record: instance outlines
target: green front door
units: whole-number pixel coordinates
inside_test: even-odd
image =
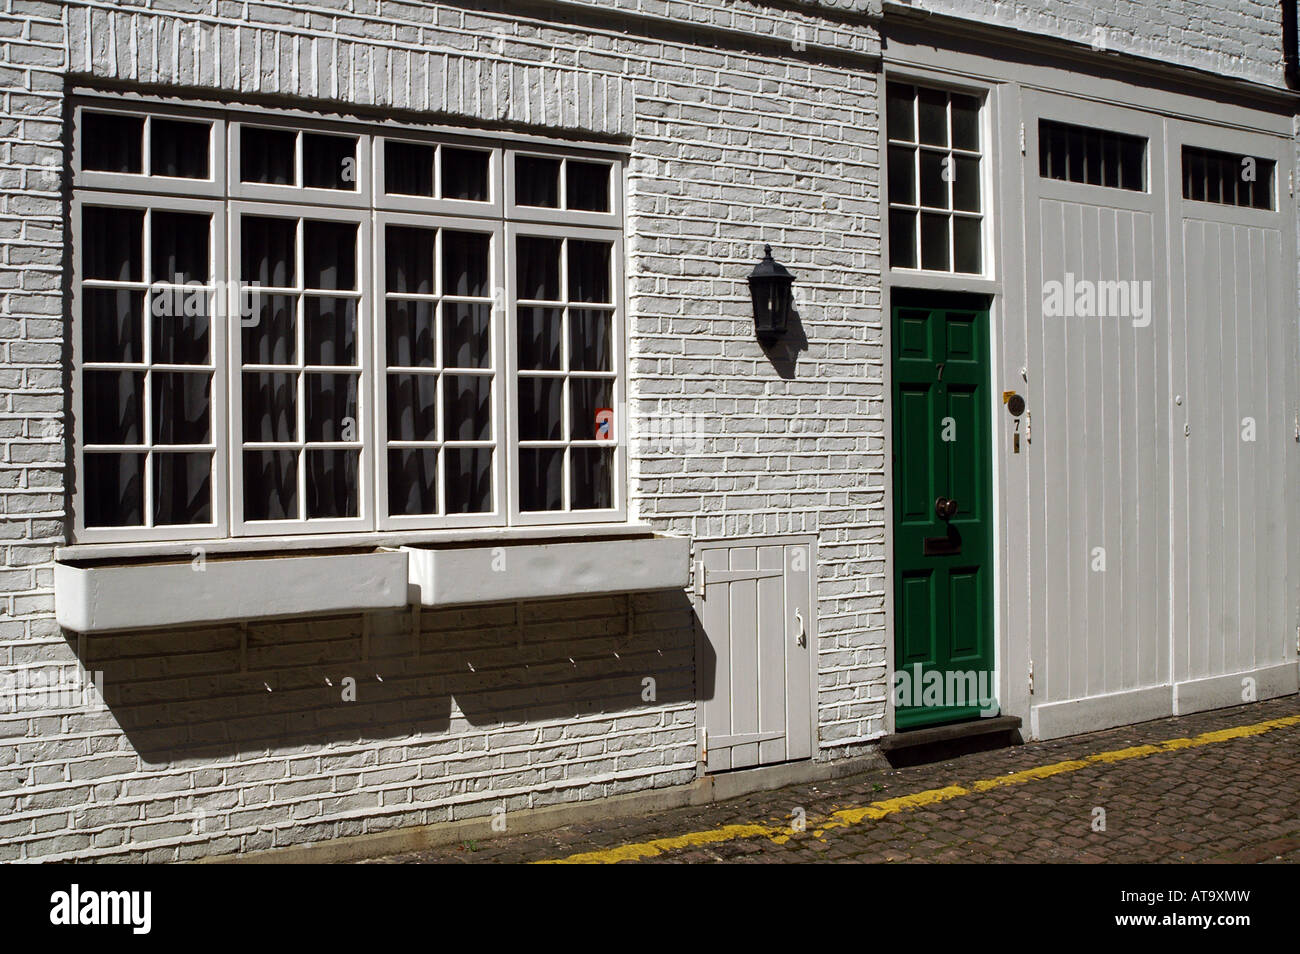
[[[988,300],[947,294],[894,292],[892,314],[895,681],[896,727],[903,729],[997,714],[992,683],[992,501]]]

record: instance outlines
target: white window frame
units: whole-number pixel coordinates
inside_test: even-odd
[[[335,123],[298,119],[287,122],[271,116],[264,118],[251,116],[230,121],[226,158],[228,163],[229,199],[250,199],[285,204],[304,204],[369,209],[371,199],[370,170],[371,136],[367,133]],[[295,133],[295,152],[294,163],[296,184],[287,185],[241,181],[242,130],[247,127],[259,127]],[[303,133],[356,137],[357,141],[355,156],[357,175],[355,190],[312,188],[301,185],[304,176]]]
[[[520,446],[518,413],[511,413],[508,418],[508,447],[514,464],[510,469],[510,519],[512,525],[535,525],[560,522],[573,524],[627,521],[627,450],[628,445],[626,352],[625,348],[624,275],[619,265],[623,260],[623,236],[621,231],[540,223],[506,222],[506,238],[512,250],[519,235],[611,242],[613,246],[611,256],[612,340],[611,375],[614,382],[613,395],[614,424],[612,490],[613,508],[606,510],[568,510],[571,485],[567,463],[563,490],[564,508],[550,511],[521,511],[518,458]],[[507,271],[507,329],[511,332],[518,327],[517,270],[512,252],[507,259],[511,266]],[[510,369],[508,405],[511,410],[518,408],[518,344],[516,335],[508,332],[506,345]],[[568,309],[575,305],[569,301],[567,254],[562,253],[560,281],[562,304],[550,302],[544,304]],[[599,442],[570,440],[550,443],[567,449],[576,446],[601,446]],[[567,387],[561,399],[561,418],[567,422],[570,414]],[[560,342],[566,354],[569,346],[566,319]],[[600,377],[593,373],[579,373],[579,377]],[[555,373],[568,379],[570,371]],[[585,303],[575,303],[580,309]]]
[[[626,304],[624,285],[624,150],[548,142],[538,137],[515,137],[385,123],[325,119],[291,109],[256,109],[212,103],[188,104],[84,90],[75,92],[72,128],[74,185],[70,199],[73,339],[74,485],[72,500],[74,543],[178,542],[282,537],[294,539],[329,533],[344,544],[349,533],[624,523],[628,520]],[[213,213],[213,280],[227,283],[211,324],[211,366],[186,366],[212,372],[210,417],[213,442],[213,523],[164,527],[85,527],[82,398],[81,206],[85,204]],[[358,222],[358,416],[358,514],[357,518],[248,521],[243,520],[242,341],[239,282],[241,245],[239,222],[246,215]],[[384,227],[388,224],[491,233],[492,302],[490,326],[493,387],[492,513],[387,517],[387,395]],[[519,512],[518,399],[514,244],[517,233],[611,243],[612,371],[614,416],[612,509]],[[82,110],[143,117],[144,170],[148,170],[151,117],[210,122],[209,180],[195,180],[79,170]],[[357,189],[353,191],[239,182],[240,136],[243,125],[278,127],[296,134],[295,171],[302,182],[302,136],[306,131],[357,137]],[[483,150],[489,154],[489,202],[387,195],[383,190],[383,148],[388,138],[434,146]],[[606,213],[513,206],[513,156],[518,153],[609,164],[610,211]],[[285,294],[301,294],[304,279],[299,227],[297,286]],[[561,283],[567,309],[567,256],[563,256]],[[561,166],[561,204],[566,203],[565,162]],[[435,151],[435,184],[441,178],[441,152]],[[299,347],[295,369],[300,376],[306,356]],[[566,471],[564,498],[568,503],[572,480]],[[302,426],[306,408],[300,397],[297,412]],[[439,506],[445,502],[439,463]],[[306,475],[300,456],[299,494]],[[443,263],[435,263],[440,287]],[[571,414],[567,397],[561,413]],[[443,428],[440,387],[439,428]]]
[[[545,222],[568,227],[592,226],[620,227],[623,220],[623,163],[610,156],[578,151],[523,147],[507,147],[503,151],[505,198],[505,217],[508,222]],[[516,197],[515,157],[519,155],[561,160],[558,187],[559,209],[517,204]],[[610,210],[605,212],[566,209],[567,201],[567,176],[570,159],[582,162],[607,163],[611,165],[609,178]]]
[[[228,536],[226,475],[228,471],[227,409],[230,405],[223,368],[227,360],[225,335],[219,284],[226,272],[226,224],[224,204],[218,200],[181,198],[176,196],[99,192],[74,194],[70,207],[70,231],[73,277],[71,296],[72,329],[71,405],[73,410],[75,490],[72,496],[73,524],[76,541],[89,543],[144,540],[209,539]],[[211,374],[209,421],[213,457],[211,485],[213,520],[206,524],[152,526],[151,466],[153,453],[151,388],[146,384],[142,410],[142,445],[122,448],[126,453],[144,453],[145,482],[143,506],[145,525],[136,527],[86,527],[85,458],[87,449],[84,414],[80,413],[85,398],[83,328],[84,286],[137,288],[145,290],[145,313],[142,317],[142,362],[121,366],[123,370],[145,369],[146,376],[153,373],[150,306],[149,215],[145,218],[141,283],[115,283],[83,279],[82,211],[85,206],[200,213],[208,213],[213,218],[209,242],[209,260],[214,286],[209,298],[209,362],[205,365],[163,366],[191,373],[206,370]],[[167,452],[181,452],[200,445],[157,445]],[[111,368],[113,364],[96,362],[93,367]]]
[[[73,118],[71,173],[78,190],[97,189],[126,193],[173,194],[189,197],[202,196],[223,199],[226,189],[227,161],[223,151],[226,140],[226,121],[221,114],[202,109],[178,110],[164,106],[143,108],[138,105],[99,100],[78,101]],[[84,152],[82,146],[83,125],[81,118],[84,112],[116,114],[144,119],[145,125],[142,148],[142,174],[84,170],[81,165]],[[205,179],[156,176],[151,174],[151,125],[154,118],[211,123],[209,143],[209,177]]]
[[[505,228],[499,220],[472,220],[461,217],[383,211],[376,213],[374,238],[374,304],[375,373],[374,392],[377,513],[380,530],[426,529],[433,523],[446,527],[503,526],[507,521],[506,459],[511,447],[506,440],[506,380],[512,376],[506,364],[500,295],[505,261]],[[489,287],[491,291],[489,329],[492,366],[492,436],[489,445],[492,450],[492,511],[466,514],[390,515],[388,503],[388,452],[390,444],[387,429],[387,329],[386,248],[385,229],[389,225],[436,229],[435,262],[435,293],[426,300],[442,302],[442,231],[474,231],[491,235]],[[435,344],[440,359],[436,367],[421,373],[436,373],[440,382],[437,399],[438,442],[413,442],[413,446],[435,447],[440,451],[447,445],[443,435],[444,424],[442,379],[446,371],[442,359],[441,334]],[[439,453],[437,497],[440,511],[445,510],[445,471]],[[465,441],[452,444],[465,447]]]
[[[941,276],[960,281],[988,279],[995,273],[991,259],[993,207],[993,144],[989,120],[990,92],[987,88],[962,86],[904,73],[889,72],[882,83],[879,101],[882,119],[887,114],[888,85],[910,86],[918,93],[913,100],[913,141],[898,140],[886,127],[882,165],[885,170],[882,192],[886,224],[894,208],[916,215],[915,248],[916,267],[901,266],[895,263],[890,253],[887,224],[883,251],[889,271],[899,276]],[[952,181],[947,182],[949,208],[944,210],[922,205],[920,176],[921,156],[926,151],[977,159],[979,166],[979,212],[960,211],[954,208]],[[946,110],[948,146],[934,146],[920,144],[918,95],[921,89],[944,93],[949,98]],[[932,214],[942,214],[948,216],[948,269],[925,268],[922,262],[921,220],[928,210]],[[952,113],[950,100],[953,95],[970,97],[979,101],[978,116],[979,150],[956,149],[952,143]],[[915,152],[911,173],[915,202],[911,204],[894,203],[888,196],[889,146],[911,147]],[[980,270],[976,272],[957,271],[956,266],[956,243],[954,222],[956,218],[976,219],[980,224]]]
[[[371,240],[370,217],[364,210],[310,207],[282,204],[231,202],[229,210],[230,275],[241,275],[241,224],[243,217],[262,217],[356,223],[358,227],[356,292],[328,292],[325,296],[357,298],[357,367],[328,366],[326,373],[356,373],[359,378],[357,420],[359,449],[358,474],[358,516],[354,518],[303,518],[295,520],[248,521],[243,516],[243,385],[242,334],[232,320],[229,370],[231,403],[230,423],[231,485],[231,525],[236,536],[286,535],[298,533],[360,531],[373,529],[372,453],[371,397],[372,387],[370,359],[373,322],[365,320],[371,302],[367,247]],[[309,447],[326,447],[341,442],[323,442],[306,440],[306,406],[304,396],[304,373],[305,363],[305,325],[300,306],[296,324],[298,343],[295,366],[298,377],[296,412],[300,440],[276,443],[296,444],[300,453],[298,473],[299,509],[306,507],[305,449]],[[296,288],[268,290],[270,294],[293,294],[301,301],[305,290],[303,231],[301,224],[296,231]],[[231,301],[232,315],[238,315],[238,301]],[[237,296],[238,290],[232,286],[231,294]]]
[[[504,187],[502,181],[503,149],[472,141],[460,141],[445,136],[402,134],[374,135],[372,164],[373,204],[376,211],[387,210],[399,212],[426,212],[433,215],[466,218],[478,217],[502,220]],[[390,194],[385,191],[386,185],[385,145],[389,140],[408,144],[428,146],[434,149],[434,197]],[[439,198],[442,187],[442,151],[444,147],[485,152],[489,155],[488,180],[489,198],[486,202]]]

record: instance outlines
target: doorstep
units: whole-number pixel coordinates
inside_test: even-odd
[[[878,743],[880,750],[893,766],[914,765],[943,760],[965,754],[1020,744],[1021,718],[1016,716],[998,716],[901,732],[882,738]]]

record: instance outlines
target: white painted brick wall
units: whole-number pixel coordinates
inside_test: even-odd
[[[628,296],[633,411],[639,423],[681,414],[705,432],[695,452],[633,452],[634,507],[655,526],[703,538],[818,533],[819,729],[824,758],[854,753],[882,731],[884,708],[884,405],[874,61],[878,0],[789,0],[780,4],[691,0],[562,0],[478,11],[432,2],[163,0],[130,4],[1,0],[0,36],[0,668],[72,661],[75,654],[52,618],[52,550],[64,541],[62,185],[49,162],[62,163],[65,85],[80,77],[313,105],[414,111],[434,118],[623,138],[630,142]],[[46,712],[0,717],[0,860],[126,855],[162,860],[283,845],[680,783],[694,776],[695,718],[691,614],[681,593],[637,597],[631,636],[623,597],[528,605],[522,642],[510,606],[425,615],[417,658],[405,614],[375,618],[366,660],[355,617],[251,625],[244,671],[236,628],[93,637],[85,644],[88,668],[104,670],[108,713]],[[796,275],[803,344],[765,355],[754,340],[744,278],[767,241]],[[345,675],[359,679],[358,703],[336,701]],[[639,701],[643,676],[657,677],[658,703]]]
[[[1283,88],[1280,3],[1275,0],[1062,0],[899,0],[897,5],[970,19],[1050,37],[1091,45],[1099,27],[1108,51],[1126,53]]]

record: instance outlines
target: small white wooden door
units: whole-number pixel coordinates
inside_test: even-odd
[[[697,649],[697,676],[701,691],[700,755],[708,773],[811,758],[815,748],[813,711],[816,634],[813,587],[815,538],[800,537],[698,543],[695,570],[696,609],[700,625]]]

